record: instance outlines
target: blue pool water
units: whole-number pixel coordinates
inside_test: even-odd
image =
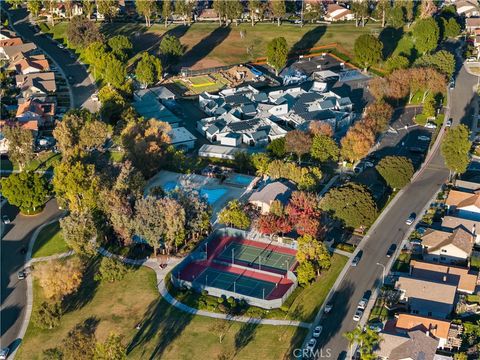
[[[199,194],[206,199],[209,204],[213,204],[217,201],[224,195],[226,194],[227,190],[227,189],[222,188],[219,188],[215,189],[200,189]],[[169,192],[175,190],[178,186],[179,185],[175,182],[171,181],[164,184],[163,188],[165,192]]]
[[[238,184],[247,186],[248,185],[252,182],[252,178],[248,176],[242,175],[236,175],[230,179],[230,181]]]

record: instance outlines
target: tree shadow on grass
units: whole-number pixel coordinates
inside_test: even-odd
[[[237,354],[251,342],[255,337],[256,332],[259,324],[255,321],[251,321],[253,322],[248,322],[243,324],[239,330],[235,335],[234,341],[235,351]]]
[[[383,43],[383,47],[382,54],[384,59],[387,59],[393,53],[397,46],[404,33],[402,28],[386,27],[380,32],[379,36],[379,40]]]
[[[312,49],[326,32],[326,25],[322,25],[313,28],[304,34],[301,39],[296,42],[292,47],[290,51],[290,55],[298,54],[307,53]]]
[[[191,67],[203,59],[209,54],[226,39],[229,35],[231,31],[231,27],[219,27],[214,30],[207,36],[189,50],[184,54],[180,61],[181,66],[187,68]]]
[[[95,280],[95,275],[97,274],[101,259],[101,256],[96,256],[87,263],[86,268],[82,282],[78,291],[64,298],[63,303],[63,309],[65,313],[77,310],[83,307],[91,301],[94,297],[98,288],[99,282],[98,280]]]
[[[140,325],[140,328],[126,349],[128,353],[140,345],[142,349],[141,358],[146,359],[157,359],[161,358],[164,351],[183,331],[191,321],[193,317],[193,314],[184,313],[170,305],[164,300],[160,298],[150,304]],[[151,340],[158,341],[153,350],[149,355],[147,352],[147,345]]]

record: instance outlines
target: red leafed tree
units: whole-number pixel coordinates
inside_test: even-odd
[[[263,234],[269,235],[276,234],[283,234],[288,232],[292,230],[292,224],[286,216],[277,216],[273,214],[265,214],[267,215],[262,215],[258,218],[256,226],[257,230]]]
[[[333,136],[333,130],[331,125],[323,121],[311,121],[309,125],[309,130],[312,135],[325,135],[330,137]]]
[[[321,237],[322,229],[320,222],[317,218],[311,216],[303,215],[304,216],[297,217],[295,223],[295,228],[299,235],[303,235],[307,234],[312,236],[316,238]]]
[[[291,218],[295,218],[301,216],[316,217],[320,217],[319,201],[316,195],[312,193],[301,191],[293,191],[290,201],[286,208],[286,212]]]

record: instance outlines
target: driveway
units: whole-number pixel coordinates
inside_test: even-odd
[[[410,229],[404,222],[411,212],[419,214],[449,175],[438,147],[419,176],[405,188],[404,192],[398,200],[386,212],[363,246],[363,256],[358,266],[349,268],[346,275],[334,294],[334,309],[327,317],[322,320],[323,329],[322,336],[319,346],[323,353],[330,351],[332,359],[347,359],[348,343],[343,334],[354,329],[357,324],[352,319],[359,301],[366,290],[372,289],[381,281],[382,267],[375,264],[387,264],[386,253],[391,243],[399,244]],[[454,126],[460,123],[464,123],[471,126],[471,117],[472,107],[475,102],[474,87],[477,83],[477,78],[468,74],[463,66],[458,73],[456,82],[457,86],[451,93],[451,111],[450,115],[453,119]]]
[[[18,213],[18,209],[5,202],[1,209],[1,213],[8,215],[11,221],[6,227],[1,243],[1,321],[0,346],[3,347],[7,346],[11,347],[17,338],[25,314],[27,285],[25,281],[17,279],[17,273],[24,266],[26,255],[20,252],[22,247],[27,248],[31,236],[36,228],[46,222],[47,222],[60,215],[61,213],[55,200],[51,200],[47,203],[43,212],[35,216],[24,216]]]
[[[66,78],[71,77],[71,80],[67,80],[70,86],[72,98],[72,107],[77,107],[86,108],[92,111],[97,111],[99,106],[98,102],[91,100],[91,95],[96,92],[96,86],[93,79],[89,74],[84,65],[77,61],[76,57],[70,57],[70,50],[58,48],[58,43],[47,36],[31,27],[30,24],[27,10],[23,8],[7,10],[11,17],[11,23],[15,31],[23,38],[24,42],[33,42],[48,55],[64,74]],[[5,9],[9,6],[3,1],[1,6]]]

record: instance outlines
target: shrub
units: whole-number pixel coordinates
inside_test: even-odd
[[[52,329],[56,327],[60,324],[61,314],[62,316],[62,311],[60,302],[50,303],[52,302],[43,302],[40,306],[33,314],[32,320],[35,326],[42,329]]]
[[[109,282],[113,282],[117,281],[122,280],[128,271],[128,267],[121,262],[117,260],[112,258],[104,257],[101,262],[99,272],[95,277],[96,280],[105,280]]]
[[[44,350],[42,354],[42,360],[62,360],[63,358],[63,352],[58,348],[51,348]]]

